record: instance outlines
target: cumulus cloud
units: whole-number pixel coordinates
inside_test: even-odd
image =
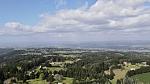
[[[79,33],[84,33],[82,32],[89,34],[87,33],[97,32],[97,35],[99,35],[99,33],[104,34],[112,35],[117,33],[117,35],[120,34],[120,35],[124,33],[125,34],[136,34],[134,33],[143,30],[143,32],[148,31],[149,31],[150,25],[150,9],[146,7],[145,8],[145,3],[149,3],[150,1],[150,0],[97,0],[95,4],[94,3],[91,7],[87,7],[88,2],[86,5],[86,7],[82,7],[77,9],[67,9],[58,11],[54,14],[52,15],[46,14],[42,14],[41,20],[35,25],[33,26],[27,26],[17,22],[6,23],[4,27],[8,30],[9,29],[13,30],[17,32],[21,32],[44,33],[71,33],[75,35],[76,35]],[[60,5],[63,5],[67,2],[64,2],[64,0],[59,0],[60,2],[59,6]],[[59,36],[61,36],[62,37],[63,36],[59,34]]]
[[[7,24],[6,22],[2,28],[0,28],[0,35],[15,35],[28,34],[30,32],[31,34],[32,31],[30,30],[32,30],[30,26],[22,24],[19,22],[7,22]]]
[[[4,25],[6,28],[7,28],[20,31],[24,31],[25,30],[26,31],[29,27],[29,26],[21,24],[22,23],[16,22],[9,22]]]
[[[103,30],[110,30],[119,29],[125,28],[123,29],[132,28],[137,28],[145,26],[149,26],[150,22],[150,17],[149,19],[150,14],[150,10],[145,8],[144,5],[144,3],[148,2],[149,0],[108,0],[97,0],[97,2],[93,5],[87,9],[83,9],[67,10],[63,10],[59,11],[54,15],[45,15],[43,18],[36,27],[35,31],[40,32],[81,32],[90,32],[97,31],[101,32]]]

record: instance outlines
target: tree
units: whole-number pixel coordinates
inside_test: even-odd
[[[0,68],[0,81],[1,83],[0,84],[2,84],[5,79],[4,74],[4,73]]]
[[[133,79],[126,76],[123,80],[123,84],[136,84],[136,81]]]
[[[54,77],[55,80],[59,82],[61,82],[63,78],[63,76],[62,75],[56,74]]]
[[[49,82],[53,82],[55,80],[53,75],[50,74],[47,78],[46,80]]]
[[[3,84],[3,80],[0,80],[0,84]]]
[[[117,80],[116,84],[121,84],[121,80],[117,79]]]
[[[30,77],[30,79],[35,79],[35,75],[34,72],[31,72]]]
[[[46,79],[45,78],[45,77],[44,73],[41,73],[39,78],[42,80]]]
[[[39,78],[40,74],[38,71],[36,74],[35,72],[35,78]]]
[[[17,82],[16,79],[11,79],[11,84],[13,84]]]

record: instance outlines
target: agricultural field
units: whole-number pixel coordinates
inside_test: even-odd
[[[145,73],[133,76],[132,78],[133,78],[139,82],[141,82],[145,84],[149,84],[150,82],[150,77],[149,79],[150,75],[150,71],[149,73]]]

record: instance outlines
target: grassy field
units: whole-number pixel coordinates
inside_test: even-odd
[[[119,79],[124,78],[126,74],[131,68],[135,68],[136,69],[141,68],[139,66],[135,65],[127,65],[129,66],[124,66],[124,69],[115,69],[112,71],[116,74],[115,75],[113,80],[111,80],[112,84],[116,84],[118,78]]]
[[[30,84],[47,84],[49,83],[45,81],[47,80],[36,79],[32,79],[34,80],[28,80],[27,82]],[[58,71],[65,69],[62,67],[46,67],[48,71],[53,71],[51,72]],[[67,84],[72,84],[73,80],[73,78],[64,77],[64,80],[63,78],[62,83]],[[38,67],[34,70],[36,71],[40,71],[40,67]],[[70,64],[70,61],[66,61],[69,62]],[[56,64],[57,64],[57,63],[56,62]]]
[[[65,69],[61,67],[47,67],[47,70],[50,71],[54,72],[55,71],[59,71]],[[34,70],[39,71],[40,71],[40,68],[38,67]]]
[[[73,82],[73,78],[71,78],[65,77],[64,79],[66,80],[63,80],[63,83],[66,84],[72,84]]]
[[[132,78],[134,78],[136,80],[145,84],[149,84],[150,82],[150,71],[149,73],[145,73],[133,76]]]
[[[47,80],[36,79],[32,79],[34,80],[28,80],[27,82],[30,84],[49,84],[45,81]]]
[[[30,84],[47,84],[49,83],[45,81],[47,80],[35,79],[30,80],[26,81]],[[64,77],[64,81],[63,79],[62,83],[67,84],[72,84],[73,80],[73,78]]]
[[[116,84],[118,78],[119,79],[124,78],[128,70],[126,69],[122,70],[120,69],[116,69],[112,71],[115,73],[114,79],[110,82],[112,82],[112,84]]]
[[[55,71],[59,71],[64,69],[60,67],[48,67],[47,69],[50,71],[54,72]]]

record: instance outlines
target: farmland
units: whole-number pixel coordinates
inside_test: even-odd
[[[139,82],[146,84],[149,84],[150,82],[150,71],[149,73],[145,73],[136,75],[131,78],[133,78]]]

